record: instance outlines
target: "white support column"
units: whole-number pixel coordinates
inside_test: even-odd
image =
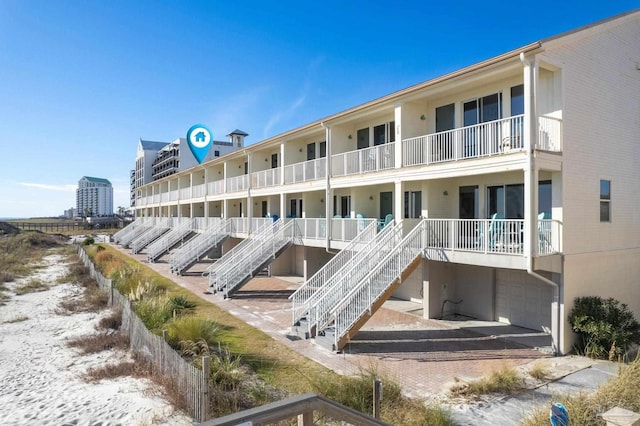
[[[325,127],[326,149],[326,157],[325,172],[326,176],[325,191],[325,249],[330,251],[331,245],[331,234],[333,203],[333,190],[331,186],[331,175],[332,170],[331,166],[332,144],[332,139],[331,128],[323,123],[323,127]]]
[[[251,181],[250,176],[253,169],[253,155],[250,151],[247,155],[247,177],[248,181],[247,186],[248,186],[247,190],[246,207],[247,217],[249,220],[249,229],[252,233],[251,224],[251,220],[253,216],[253,198],[251,194]]]
[[[403,186],[401,180],[394,181],[394,205],[393,207],[394,215],[393,215],[396,222],[403,219],[403,207],[404,209],[403,202]]]
[[[395,150],[394,148],[395,163],[394,165],[396,169],[402,168],[402,114],[403,104],[399,103],[395,105],[395,117],[394,115],[395,123],[395,129],[392,130],[395,132]]]
[[[283,141],[280,145],[280,156],[279,160],[280,172],[280,179],[281,185],[285,185],[285,144]]]
[[[538,171],[535,165],[535,158],[534,153],[537,130],[536,121],[536,68],[535,59],[531,58],[524,66],[524,112],[525,116],[524,125],[524,146],[528,153],[529,160],[526,164],[524,172],[524,204],[525,214],[524,231],[525,235],[524,244],[524,251],[532,256],[537,256],[537,241],[538,237],[537,233],[538,199]]]

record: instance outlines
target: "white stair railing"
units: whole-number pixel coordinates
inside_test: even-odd
[[[181,240],[192,231],[192,218],[181,218],[179,225],[157,240],[150,244],[147,248],[147,256],[148,262],[153,263],[158,258]]]
[[[244,263],[254,249],[255,240],[267,240],[273,237],[274,227],[281,219],[276,222],[266,221],[262,222],[249,236],[223,255],[222,257],[208,268],[209,276],[209,287],[215,292],[222,291],[223,285],[220,279],[225,273],[224,271],[233,269],[234,265],[238,263]]]
[[[216,290],[222,292],[224,297],[226,298],[249,278],[253,276],[254,272],[266,263],[274,259],[279,251],[292,243],[296,235],[296,224],[295,219],[285,221],[279,220],[273,223],[269,230],[258,235],[247,245],[244,251],[247,255],[239,262],[234,262],[227,268],[217,269],[215,272],[215,286]]]
[[[229,218],[215,223],[205,230],[197,235],[173,253],[171,255],[169,260],[170,268],[173,273],[180,274],[189,266],[200,258],[212,248],[220,243],[233,232],[233,223]]]
[[[133,255],[137,253],[168,230],[171,226],[172,218],[164,218],[148,229],[143,233],[134,238],[129,245],[131,247]]]
[[[335,274],[328,284],[324,286],[311,297],[308,302],[308,331],[310,336],[319,332],[332,322],[332,311],[366,275],[378,265],[386,256],[402,239],[402,227],[393,223],[383,229],[376,239],[372,241],[368,250],[358,253],[354,260]],[[312,334],[314,327],[316,332]]]
[[[119,244],[124,247],[126,247],[137,237],[154,225],[155,221],[155,218],[143,218],[142,223],[123,236],[119,240]]]
[[[335,328],[334,343],[334,349],[338,349],[339,342],[350,330],[363,315],[370,313],[373,305],[389,288],[396,279],[400,278],[402,273],[423,251],[427,232],[426,221],[421,221],[402,241],[387,254],[384,259],[375,266],[332,310],[331,315]]]
[[[116,243],[120,244],[120,242],[123,238],[128,236],[131,233],[144,224],[145,218],[138,218],[124,228],[113,235],[113,239]]]
[[[118,243],[121,237],[137,227],[142,222],[141,218],[138,218],[126,226],[124,228],[113,234],[113,240],[117,243]]]
[[[369,248],[371,241],[377,236],[377,222],[372,222],[328,262],[289,297],[292,302],[292,325],[294,325],[303,317],[307,315],[309,304],[309,299],[317,290],[330,283],[329,279],[351,261],[356,254]]]

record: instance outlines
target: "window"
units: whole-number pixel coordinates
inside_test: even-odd
[[[326,141],[322,141],[321,143],[320,141],[320,158],[322,158],[326,157]]]
[[[369,146],[369,128],[362,128],[364,129],[359,129],[357,132],[357,149],[361,149],[368,148]]]
[[[307,145],[307,160],[314,160],[316,157],[315,142],[314,142]]]
[[[420,218],[422,214],[421,197],[421,191],[405,191],[404,194],[404,218]]]
[[[611,222],[611,185],[611,180],[600,180],[600,222]]]
[[[340,204],[337,203],[338,197],[334,195],[333,212],[334,216],[338,215],[343,218],[348,218],[351,214],[351,196],[340,196]]]
[[[214,156],[217,157],[221,156],[220,155],[220,151],[219,150],[215,150],[214,152]]]
[[[520,85],[511,87],[510,91],[511,99],[510,105],[511,109],[511,116],[514,116],[524,114],[524,85]]]
[[[512,219],[524,219],[524,184],[503,185],[487,187],[487,217],[489,218],[495,213],[500,214],[503,218]]]
[[[386,123],[374,127],[373,130],[374,146],[381,145],[386,143],[390,143],[395,141],[395,122],[394,121]]]
[[[454,129],[455,125],[454,118],[454,113],[455,109],[454,104],[447,105],[436,108],[436,115],[435,113],[436,121],[436,132],[440,132],[449,130]]]

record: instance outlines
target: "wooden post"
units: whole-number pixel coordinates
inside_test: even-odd
[[[164,329],[162,332],[162,336],[164,341],[168,343],[168,330]]]
[[[307,411],[298,415],[298,426],[312,426],[313,424],[313,411]]]
[[[205,355],[202,359],[203,387],[202,393],[201,416],[200,422],[208,421],[209,395],[209,383],[210,357]]]
[[[373,383],[373,417],[380,420],[380,402],[382,399],[382,382],[376,378]]]

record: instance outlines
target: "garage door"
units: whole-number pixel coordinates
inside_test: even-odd
[[[552,291],[551,287],[535,279],[523,271],[505,270],[498,270],[496,276],[496,316],[498,321],[532,329],[549,332],[551,328],[551,309]]]

